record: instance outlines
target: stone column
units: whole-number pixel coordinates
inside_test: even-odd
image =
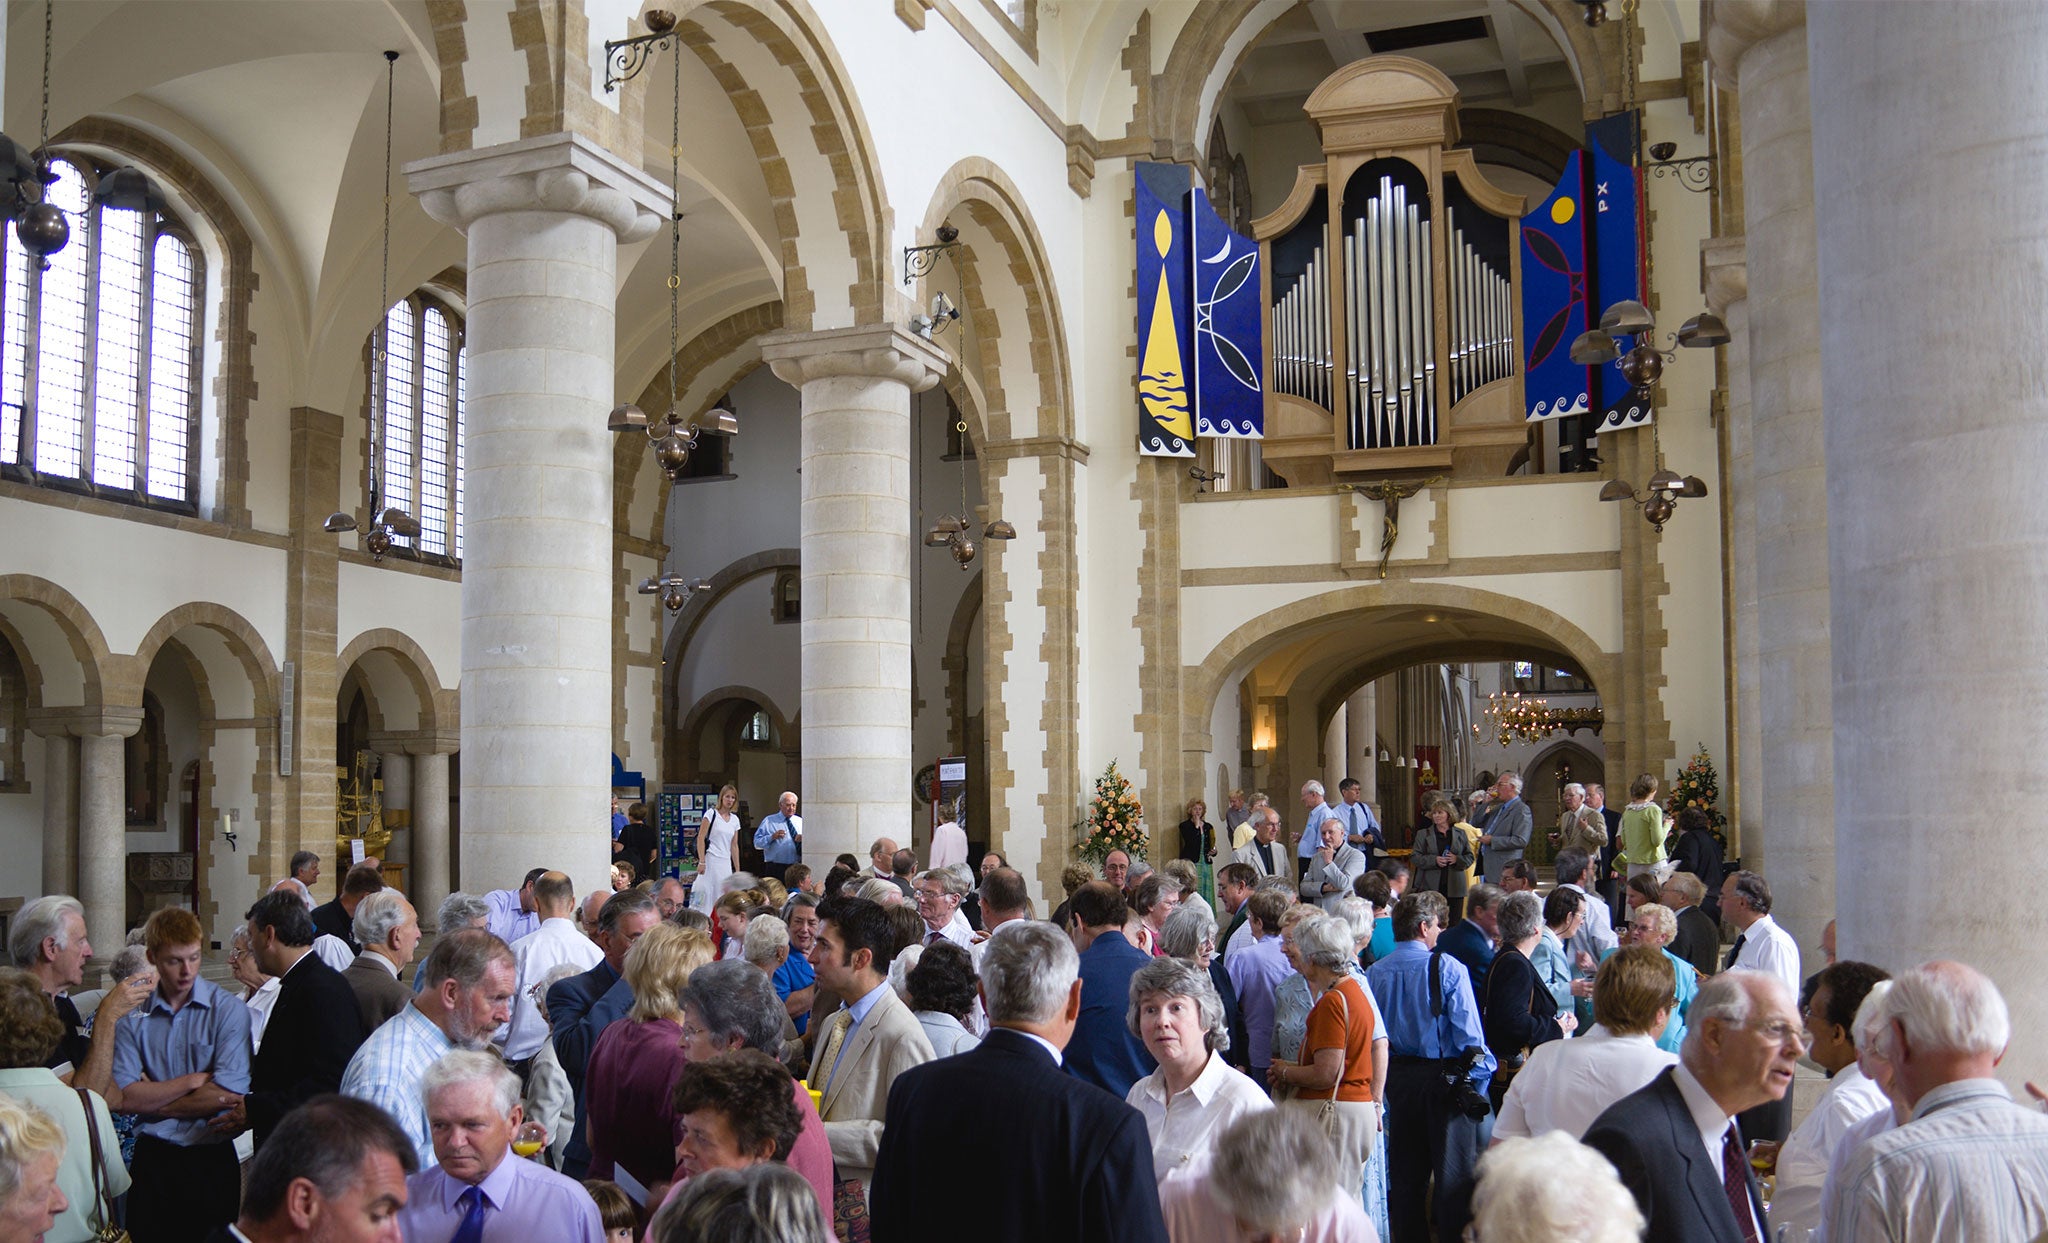
[[[1333,802],[1337,797],[1337,785],[1346,774],[1349,750],[1347,709],[1340,705],[1325,726],[1323,741],[1324,764],[1321,769],[1328,796]]]
[[[409,897],[425,922],[432,924],[439,906],[450,892],[449,845],[449,758],[446,752],[420,752],[413,755],[412,772],[412,870],[408,877]]]
[[[1725,764],[1728,784],[1735,786],[1731,820],[1736,831],[1730,847],[1739,852],[1747,840],[1746,828],[1764,823],[1761,776],[1761,684],[1757,628],[1756,513],[1754,493],[1752,403],[1749,369],[1750,342],[1745,238],[1711,238],[1701,243],[1705,299],[1709,309],[1723,317],[1731,335],[1725,352],[1727,461],[1721,495],[1728,511],[1729,614],[1735,670],[1733,724],[1730,755]]]
[[[908,840],[904,796],[912,777],[910,560],[913,536],[910,496],[910,396],[935,384],[948,362],[933,345],[889,324],[764,337],[761,352],[777,376],[801,391],[801,709],[807,856],[827,860],[845,850],[862,856],[878,835]]]
[[[77,885],[78,779],[78,753],[75,740],[68,731],[56,729],[36,729],[43,738],[44,754],[42,789],[43,857],[41,894],[75,894]]]
[[[412,774],[411,757],[401,750],[380,748],[380,775],[383,787],[383,801],[387,827],[393,824],[392,812],[402,812],[403,825],[391,829],[392,837],[384,857],[385,862],[405,866],[409,872],[412,859],[413,823]]]
[[[2048,1026],[2048,996],[2035,969],[2048,915],[2015,880],[2029,871],[2026,855],[1984,850],[1976,818],[1956,816],[1959,787],[1976,807],[2028,806],[2048,744],[2048,638],[2039,615],[2048,591],[2048,511],[2037,491],[2048,457],[2048,392],[2033,377],[2048,323],[2038,279],[2048,260],[2048,202],[2037,191],[2048,124],[2048,10],[2025,4],[1813,5],[1809,30],[1826,383],[1826,442],[1835,719],[1844,723],[1834,754],[1839,789],[1840,953],[1898,970],[1934,958],[1959,958],[1991,974],[2005,992],[2015,1038],[1999,1073],[2009,1084],[2048,1077],[2048,1050],[2030,1036]],[[1912,860],[1924,861],[1908,884],[1885,883]]]
[[[1744,827],[1742,862],[1770,880],[1781,919],[1810,956],[1835,903],[1833,720],[1831,678],[1828,483],[1822,438],[1822,372],[1815,234],[1813,111],[1808,96],[1806,5],[1788,0],[1723,0],[1715,5],[1709,49],[1717,68],[1737,85],[1741,123],[1748,280],[1748,368],[1750,379],[1759,728],[1749,778],[1759,782],[1759,822]]]
[[[80,733],[78,896],[85,909],[88,934],[98,959],[112,958],[124,942],[126,927],[126,842],[125,779],[123,738],[134,734],[141,724],[140,712],[124,719],[109,713],[97,729]]]
[[[616,246],[651,235],[668,209],[667,191],[640,170],[579,135],[557,134],[427,159],[407,166],[409,184],[430,216],[467,234],[468,247],[466,510],[461,679],[462,795],[471,828],[462,856],[462,888],[475,891],[515,885],[526,868],[544,864],[570,873],[580,891],[605,883],[609,856],[602,836],[565,833],[564,826],[588,823],[608,794],[611,737],[613,440],[605,419],[614,401]]]
[[[1347,700],[1345,709],[1349,774],[1361,783],[1360,799],[1369,804],[1378,805],[1376,721],[1376,689],[1372,683],[1357,691]]]

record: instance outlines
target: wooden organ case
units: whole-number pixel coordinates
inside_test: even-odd
[[[1406,472],[1499,474],[1528,440],[1524,418],[1520,310],[1520,223],[1527,201],[1490,183],[1458,142],[1457,89],[1440,71],[1411,57],[1384,54],[1351,63],[1322,82],[1305,103],[1320,132],[1325,163],[1302,166],[1286,202],[1251,225],[1261,249],[1267,328],[1265,462],[1298,486]]]

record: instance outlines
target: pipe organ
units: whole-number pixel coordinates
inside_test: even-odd
[[[1457,142],[1456,89],[1438,70],[1406,56],[1376,56],[1345,66],[1319,86],[1306,105],[1321,130],[1325,163],[1302,167],[1287,202],[1251,226],[1261,248],[1269,349],[1265,460],[1306,483],[1348,474],[1450,467],[1457,449],[1513,451],[1527,441],[1521,410],[1518,235],[1525,199],[1492,186]]]

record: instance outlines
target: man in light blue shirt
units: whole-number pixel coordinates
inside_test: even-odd
[[[1345,830],[1347,843],[1362,853],[1366,859],[1366,868],[1370,869],[1387,856],[1383,828],[1370,807],[1360,801],[1362,786],[1356,778],[1346,777],[1339,784],[1340,802],[1331,808],[1332,813],[1342,824]]]
[[[180,907],[156,911],[145,926],[145,949],[158,974],[158,988],[142,1006],[120,1019],[113,1056],[113,1082],[121,1091],[123,1109],[141,1117],[131,1169],[130,1224],[137,1241],[199,1239],[235,1220],[239,1208],[240,1171],[229,1131],[210,1128],[210,1121],[238,1103],[248,1089],[251,1057],[250,1015],[244,1003],[199,976],[203,930],[195,915]]]
[[[764,873],[784,883],[787,868],[801,861],[802,835],[803,827],[801,817],[797,815],[798,798],[793,792],[785,791],[779,796],[778,811],[763,818],[754,835],[754,846],[763,852]]]
[[[540,922],[534,890],[534,883],[550,869],[542,867],[529,870],[518,890],[494,890],[482,895],[490,910],[486,928],[509,946],[538,929]]]
[[[1312,858],[1323,845],[1320,832],[1321,823],[1335,814],[1326,800],[1325,788],[1320,781],[1310,780],[1301,787],[1301,801],[1309,814],[1303,831],[1296,839],[1298,859],[1305,860]]]

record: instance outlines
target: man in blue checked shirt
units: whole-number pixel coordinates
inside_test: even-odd
[[[1393,907],[1394,950],[1371,966],[1367,978],[1386,1020],[1390,1056],[1385,1091],[1391,1243],[1427,1243],[1431,1239],[1430,1186],[1433,1176],[1435,1239],[1459,1239],[1470,1218],[1477,1163],[1486,1142],[1486,1089],[1496,1064],[1485,1044],[1469,972],[1455,957],[1433,952],[1448,915],[1448,905],[1440,893],[1424,892],[1407,894]],[[1469,1066],[1463,1065],[1468,1050],[1477,1054]]]
[[[801,861],[802,835],[803,829],[802,818],[797,814],[798,798],[794,792],[785,791],[779,796],[777,812],[764,817],[757,827],[754,837],[754,846],[763,852],[764,874],[785,883],[787,868]]]

